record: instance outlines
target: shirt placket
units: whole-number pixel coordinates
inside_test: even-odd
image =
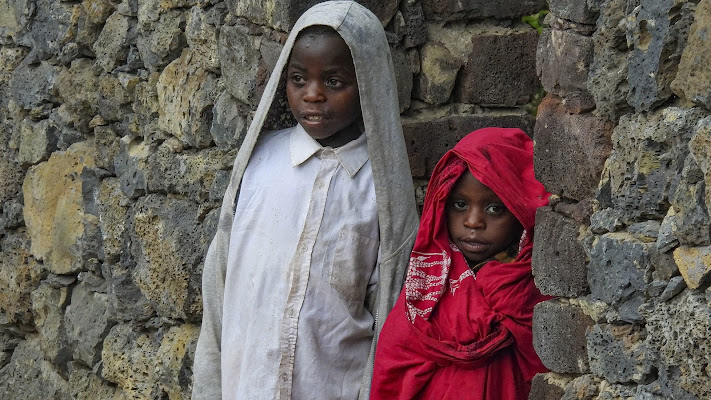
[[[339,164],[334,152],[328,148],[320,151],[320,166],[314,183],[305,221],[291,265],[291,282],[281,326],[280,337],[281,361],[279,367],[278,385],[279,389],[279,399],[290,399],[293,379],[293,372],[299,315],[305,296],[310,272],[311,258],[318,233],[322,222],[330,184]]]

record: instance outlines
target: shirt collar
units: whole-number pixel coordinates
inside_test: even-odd
[[[362,134],[354,140],[340,147],[333,149],[330,147],[323,147],[314,139],[308,135],[300,124],[298,124],[292,131],[290,139],[290,153],[292,166],[295,167],[303,163],[315,154],[319,153],[319,157],[328,156],[331,154],[335,155],[341,165],[347,172],[351,178],[355,176],[360,169],[365,165],[369,158],[367,146],[366,135]]]

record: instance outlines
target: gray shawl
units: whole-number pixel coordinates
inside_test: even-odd
[[[289,36],[268,82],[250,127],[236,158],[222,204],[217,231],[207,253],[204,265],[202,289],[204,311],[201,331],[195,354],[193,399],[221,399],[221,378],[220,355],[224,283],[227,266],[227,257],[236,199],[244,172],[271,108],[297,34],[306,27],[313,25],[326,25],[332,27],[339,33],[350,48],[357,76],[360,100],[375,188],[378,212],[381,246],[381,262],[379,270],[379,283],[375,298],[369,307],[375,318],[375,334],[360,393],[360,399],[368,399],[374,354],[378,335],[387,316],[399,295],[418,225],[413,186],[400,121],[394,70],[388,45],[380,20],[367,9],[352,1],[334,1],[317,4],[302,15],[296,23]]]

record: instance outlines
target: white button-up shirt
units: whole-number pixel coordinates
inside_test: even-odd
[[[294,128],[267,134],[260,142],[251,157],[241,184],[230,241],[225,287],[222,328],[222,394],[225,399],[356,399],[373,334],[373,317],[365,307],[366,294],[377,284],[377,264],[379,240],[376,198],[365,135],[337,149],[323,148],[298,125]]]

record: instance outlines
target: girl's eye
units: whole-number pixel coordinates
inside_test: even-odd
[[[486,207],[485,211],[490,215],[497,216],[501,215],[507,210],[505,206],[502,204],[490,204]]]
[[[451,202],[451,204],[452,208],[457,211],[461,211],[466,210],[467,206],[467,204],[465,201],[461,200],[455,200]]]

